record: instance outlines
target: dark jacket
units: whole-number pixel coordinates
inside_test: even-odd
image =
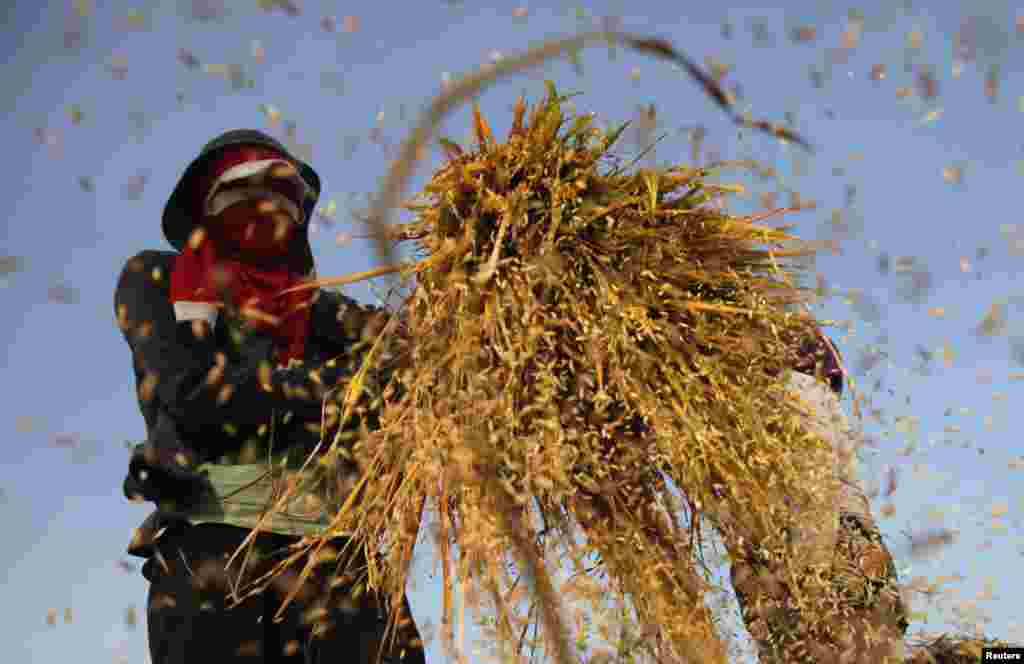
[[[120,275],[114,299],[118,322],[132,353],[140,408],[146,424],[147,441],[137,448],[124,488],[127,497],[156,501],[159,510],[140,527],[128,552],[146,556],[150,537],[162,518],[173,516],[195,522],[220,522],[251,527],[280,483],[296,477],[296,469],[321,439],[322,398],[330,387],[339,385],[360,366],[363,343],[383,321],[383,310],[360,305],[351,299],[330,291],[319,291],[312,307],[303,365],[269,370],[269,383],[260,384],[268,375],[271,339],[257,333],[241,334],[228,315],[220,315],[211,334],[198,338],[191,322],[177,323],[169,296],[169,283],[175,252],[145,251],[131,258]],[[318,475],[303,473],[304,495],[315,496],[271,523],[270,530],[290,534],[305,534],[325,525],[333,505],[344,499],[344,489],[322,472]],[[159,477],[171,477],[174,496],[146,489]],[[351,477],[356,471],[354,462],[341,460],[344,472],[333,473],[334,478]],[[344,389],[337,389],[329,402],[343,399]],[[345,429],[358,428],[359,419],[350,420]],[[319,370],[319,383],[310,373],[311,368]],[[333,432],[322,441],[325,447],[333,440]]]

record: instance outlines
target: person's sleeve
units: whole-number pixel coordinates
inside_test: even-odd
[[[311,317],[313,331],[334,350],[338,352],[349,352],[356,346],[372,344],[387,322],[389,314],[386,310],[370,305],[364,305],[337,292],[324,290],[319,293],[312,307]]]
[[[319,293],[311,312],[313,330],[331,354],[338,357],[349,366],[351,373],[361,368],[363,358],[388,324],[392,314],[385,308],[360,303],[337,292],[324,290]],[[398,319],[377,355],[373,370],[364,383],[370,390],[379,389],[390,394],[390,399],[398,401],[406,391],[397,379],[401,369],[408,360],[408,310],[402,309],[397,313]]]
[[[329,366],[318,372],[299,367],[274,370],[264,358],[268,356],[270,340],[264,336],[246,340],[241,359],[231,360],[217,348],[212,332],[205,323],[178,322],[159,280],[169,278],[157,269],[146,269],[150,262],[144,253],[128,262],[120,276],[115,294],[115,305],[119,324],[133,353],[141,400],[158,399],[160,407],[174,419],[183,432],[198,431],[228,424],[255,424],[266,420],[273,409],[306,419],[319,419],[324,385],[331,385],[336,379]]]

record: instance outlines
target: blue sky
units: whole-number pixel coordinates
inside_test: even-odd
[[[520,91],[535,101],[549,77],[564,91],[580,91],[575,104],[610,125],[636,116],[640,104],[657,106],[657,162],[690,160],[689,129],[706,127],[705,147],[725,158],[754,157],[776,168],[782,183],[737,174],[722,179],[745,182],[753,194],[734,203],[738,212],[759,207],[759,193],[794,189],[818,206],[789,216],[801,236],[839,240],[840,254],[821,256],[816,267],[833,293],[819,314],[850,323],[831,330],[851,368],[875,366],[855,379],[885,421],[866,425],[873,442],[862,473],[869,484],[895,468],[896,490],[872,502],[877,514],[888,501],[895,509],[880,522],[906,579],[959,575],[944,603],[911,629],[943,630],[961,616],[984,622],[986,632],[1024,642],[1020,562],[1024,554],[1021,419],[1014,406],[1021,398],[1021,295],[1013,280],[1024,249],[1013,197],[1023,186],[1024,43],[1010,2],[864,3],[787,2],[783,11],[743,3],[611,2],[298,2],[300,15],[260,11],[256,1],[230,2],[228,16],[200,22],[193,7],[225,5],[216,1],[12,3],[3,10],[1,132],[8,156],[1,194],[0,290],[3,399],[0,403],[0,515],[6,534],[0,562],[5,595],[0,628],[13,663],[145,661],[144,579],[119,565],[131,531],[149,510],[123,501],[120,488],[127,460],[124,442],[142,437],[144,424],[135,406],[129,353],[114,324],[111,294],[125,259],[143,248],[166,248],[158,225],[163,203],[184,167],[206,140],[228,128],[256,126],[282,138],[290,121],[325,183],[322,204],[337,201],[334,225],[314,235],[319,274],[336,275],[373,267],[372,250],[363,242],[336,243],[338,233],[359,233],[348,217],[377,187],[395,147],[444,79],[544,40],[591,26],[595,16],[621,15],[623,29],[665,37],[698,61],[712,58],[731,67],[725,81],[741,85],[742,104],[759,117],[792,122],[819,150],[805,162],[767,136],[739,134],[689,80],[671,65],[601,46],[583,51],[581,73],[563,60],[500,83],[482,95],[479,103],[498,134],[508,129],[511,105]],[[412,603],[419,624],[439,623],[439,580],[430,578],[430,542],[423,544]],[[957,529],[956,542],[925,559],[912,555],[909,537],[934,528]],[[971,15],[979,38],[974,60],[953,73],[953,36]],[[830,64],[854,8],[864,13],[863,33],[844,61]],[[444,134],[463,141],[470,125],[467,107],[446,120]],[[216,65],[238,64],[253,86],[235,91]],[[931,66],[939,94],[922,100],[918,81],[921,66]],[[975,333],[993,304],[1004,321],[993,336]],[[998,64],[999,86],[994,103],[985,96],[985,75]],[[789,35],[799,26],[815,26],[815,41],[794,44]],[[198,69],[183,64],[180,48],[198,58]],[[139,610],[135,629],[124,623],[129,606]],[[374,295],[362,285],[350,293],[368,301]],[[638,151],[632,139],[621,144],[626,157]],[[871,80],[875,65],[885,65],[885,79]],[[325,16],[337,17],[333,33],[321,24]],[[146,27],[130,30],[137,9]],[[50,608],[59,612],[56,626],[46,625]],[[435,644],[428,661],[445,660]],[[413,188],[430,174],[421,165]],[[89,17],[73,20],[78,5]]]

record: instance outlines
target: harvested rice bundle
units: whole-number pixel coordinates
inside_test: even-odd
[[[522,619],[507,596],[513,584],[502,562],[511,556],[555,600],[536,532],[550,528],[543,544],[580,566],[594,552],[611,582],[595,588],[630,601],[639,622],[681,653],[708,658],[716,642],[702,599],[708,585],[691,564],[693,542],[662,516],[674,502],[666,480],[686,489],[693,519],[710,500],[729,503],[770,540],[783,530],[785,501],[814,501],[814,471],[806,461],[819,458],[823,442],[800,428],[798,414],[776,376],[796,362],[795,351],[814,323],[795,311],[801,296],[784,259],[808,253],[791,236],[751,219],[729,216],[711,203],[729,189],[707,182],[708,169],[622,170],[606,158],[621,130],[606,133],[594,127],[590,116],[566,117],[556,88],[549,84],[548,97],[529,112],[520,98],[508,139],[499,144],[476,108],[474,152],[445,141],[449,159],[410,208],[418,217],[403,229],[423,255],[410,271],[418,277],[404,313],[409,350],[399,380],[402,390],[384,406],[380,430],[369,435],[362,457],[367,476],[357,507],[339,516],[337,528],[383,546],[390,570],[406,570],[415,528],[395,529],[396,521],[417,524],[424,503],[439,515],[443,557],[456,542],[461,553],[460,572],[492,599],[504,637],[511,637]],[[561,629],[553,606],[546,628]]]

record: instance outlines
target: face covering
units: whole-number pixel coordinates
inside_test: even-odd
[[[301,203],[308,189],[291,164],[275,151],[255,146],[223,149],[211,162],[196,189],[197,214],[201,212],[205,224],[196,230],[176,260],[171,277],[171,297],[177,320],[205,320],[213,326],[226,297],[243,316],[245,326],[266,331],[274,336],[277,365],[303,360],[312,292],[308,290],[282,295],[282,291],[298,285],[310,277],[297,268],[289,248],[301,222]],[[264,212],[271,207],[277,208],[275,213]]]

